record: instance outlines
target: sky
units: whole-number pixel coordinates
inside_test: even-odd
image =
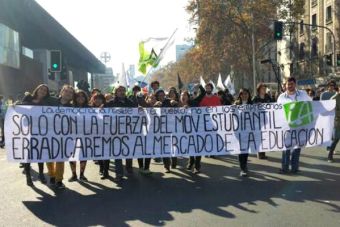
[[[186,43],[185,38],[194,37],[194,30],[188,21],[189,16],[185,10],[188,0],[35,0],[98,58],[102,52],[106,51],[110,53],[112,58],[111,62],[107,63],[107,67],[113,67],[114,73],[120,73],[122,68],[122,62],[127,69],[130,64],[135,64],[137,73],[137,65],[139,56],[138,49],[138,45],[139,41],[144,40],[150,37],[168,37],[178,28],[175,44],[182,44]],[[170,61],[175,61],[175,45],[170,48],[161,64],[163,65]]]

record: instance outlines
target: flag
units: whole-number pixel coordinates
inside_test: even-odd
[[[178,29],[177,27],[170,37],[165,45],[161,50],[158,58],[157,59],[157,63],[156,61],[157,65],[158,65],[164,57],[169,48],[174,44],[175,40],[175,35]]]
[[[125,69],[124,63],[122,63],[122,71],[118,78],[118,82],[120,86],[129,87],[129,83]]]
[[[156,68],[159,64],[163,58],[168,49],[171,47],[174,42],[175,41],[174,36],[177,30],[177,28],[174,33],[171,35],[169,39],[167,38],[155,38],[151,37],[139,43],[139,52],[140,56],[138,65],[139,65],[138,69],[143,75],[147,75],[148,68],[153,67],[151,68]],[[164,44],[165,39],[166,40],[168,41]],[[147,44],[148,48],[145,45]]]
[[[231,80],[230,75],[231,74],[229,74],[226,79],[224,83],[225,87],[230,91],[228,92],[232,95],[235,95],[236,92],[235,91],[234,85]]]
[[[179,73],[177,73],[178,85],[178,89],[180,90],[184,88],[184,84],[181,79]]]
[[[145,75],[149,66],[156,67],[157,67],[156,60],[157,62],[157,57],[158,57],[154,50],[152,49],[150,54],[145,48],[144,43],[143,41],[139,43],[139,50],[140,56],[138,66],[139,64],[139,71]]]
[[[213,85],[213,89],[212,93],[215,94],[218,92],[216,88],[216,87],[215,83],[211,80],[208,82],[211,83]]]
[[[200,83],[204,88],[206,84],[202,76],[200,78]]]
[[[225,88],[222,81],[221,75],[220,73],[218,78],[217,85],[217,89],[220,90],[224,90]]]

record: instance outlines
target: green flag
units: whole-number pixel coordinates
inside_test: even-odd
[[[157,67],[158,64],[157,59],[158,57],[154,50],[152,49],[150,54],[145,48],[144,43],[145,42],[140,42],[139,45],[139,51],[140,55],[139,62],[139,71],[145,75],[149,66],[156,67]]]

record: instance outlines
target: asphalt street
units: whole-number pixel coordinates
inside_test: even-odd
[[[249,164],[250,175],[247,179],[239,177],[239,170],[237,156],[225,156],[214,159],[203,157],[202,174],[195,175],[185,169],[187,159],[183,158],[179,159],[179,167],[170,174],[165,174],[162,165],[152,162],[151,167],[153,173],[150,177],[139,174],[137,162],[134,162],[134,173],[126,176],[125,180],[118,185],[111,180],[101,180],[98,171],[98,166],[89,160],[86,172],[89,183],[77,182],[70,183],[66,181],[71,175],[69,164],[65,164],[65,190],[57,191],[52,187],[40,183],[37,178],[37,164],[32,164],[35,187],[31,188],[26,186],[25,177],[19,168],[19,164],[7,162],[5,150],[0,149],[0,226],[138,226],[324,226],[340,226],[340,153],[335,154],[335,163],[328,163],[326,159],[326,152],[324,148],[304,149],[301,156],[301,172],[297,175],[281,175],[277,172],[280,167],[281,152],[268,153],[269,160],[259,160],[254,156],[250,157]],[[114,176],[113,172],[109,173]]]

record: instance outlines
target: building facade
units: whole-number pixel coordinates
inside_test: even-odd
[[[306,0],[304,7],[305,11],[296,27],[295,31],[296,31],[293,44],[294,56],[294,72],[302,79],[320,79],[326,80],[331,77],[336,77],[339,73],[339,67],[337,67],[337,59],[339,59],[340,48],[339,41],[339,10],[340,0]],[[305,25],[307,24],[311,24],[313,26]]]
[[[31,91],[38,85],[44,83],[48,85],[52,91],[57,92],[65,84],[69,84],[73,85],[76,81],[87,80],[88,74],[101,73],[105,73],[105,66],[85,47],[34,0],[0,0],[0,94],[8,98],[18,99],[27,91]],[[50,73],[50,50],[60,50],[62,56],[60,64],[62,67],[62,72],[58,73]]]
[[[181,45],[176,45],[176,61],[179,61],[192,47],[191,45],[183,44]]]

